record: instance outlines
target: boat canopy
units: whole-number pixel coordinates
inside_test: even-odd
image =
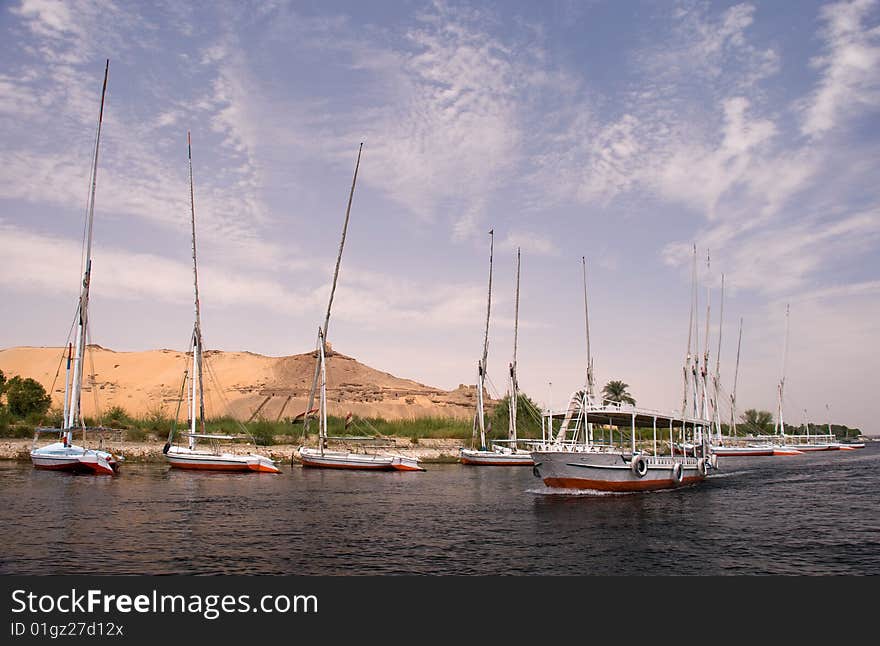
[[[679,414],[634,407],[625,405],[606,404],[604,405],[590,405],[585,410],[588,423],[600,425],[625,426],[635,425],[640,428],[652,427],[654,424],[667,426],[669,425],[680,426],[684,424],[708,427],[712,423],[708,420],[684,416]],[[547,415],[555,419],[564,419],[569,411],[558,411]]]

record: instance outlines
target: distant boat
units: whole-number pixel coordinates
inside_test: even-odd
[[[491,448],[486,448],[486,433],[483,396],[487,361],[489,318],[491,303],[493,249],[494,233],[490,230],[490,255],[489,288],[486,327],[482,359],[478,364],[477,397],[472,439],[476,438],[476,429],[479,427],[480,447],[460,448],[459,459],[462,464],[478,466],[532,466],[534,462],[530,453],[518,447],[516,426],[517,416],[518,385],[516,370],[516,360],[518,325],[519,288],[520,266],[520,253],[517,249],[517,260],[514,343],[513,360],[509,367],[508,414],[509,429],[507,441],[496,440],[492,442]]]
[[[281,473],[279,469],[270,458],[254,453],[240,454],[222,450],[220,442],[235,440],[235,436],[224,434],[208,434],[205,429],[204,381],[203,360],[204,345],[200,324],[200,305],[198,281],[191,145],[191,138],[187,132],[190,185],[192,245],[195,315],[191,343],[192,366],[184,375],[184,389],[189,376],[190,404],[189,408],[190,418],[189,432],[185,434],[186,446],[175,444],[175,425],[170,431],[163,452],[171,467],[180,469],[243,472]],[[211,448],[197,448],[197,440],[208,440]]]
[[[719,442],[711,447],[712,453],[719,457],[764,457],[776,455],[799,455],[799,451],[789,451],[779,448],[775,448],[771,442],[750,442],[745,445],[724,443],[724,440],[719,431]],[[730,395],[730,414],[729,427],[732,437],[736,438],[736,397],[741,350],[743,319],[740,318],[738,341],[733,385],[733,389]],[[717,389],[718,385],[716,380],[716,403],[718,400]],[[720,355],[720,340],[719,342],[719,357]],[[723,286],[722,288],[722,300],[723,298]]]
[[[363,144],[361,143],[358,154],[341,237],[324,324],[318,330],[316,349],[316,366],[307,409],[310,413],[317,410],[319,426],[317,447],[299,446],[294,455],[294,460],[298,460],[304,467],[338,469],[394,471],[425,471],[418,458],[395,454],[360,452],[329,450],[329,440],[340,440],[358,443],[369,438],[345,437],[328,437],[326,388],[327,366],[327,343],[326,338],[330,317],[347,230]],[[303,438],[307,437],[311,415],[304,413],[303,426]],[[318,407],[314,408],[316,393],[319,399]]]
[[[805,452],[829,451],[838,449],[838,444],[835,437],[830,434],[810,434],[808,424],[806,434],[786,434],[784,418],[784,385],[789,343],[789,328],[790,308],[787,304],[785,316],[785,335],[782,370],[780,381],[777,387],[778,404],[774,444],[774,455],[785,455],[784,451]]]
[[[86,219],[86,233],[83,250],[84,270],[76,317],[76,337],[75,350],[68,344],[68,350],[62,425],[61,429],[41,427],[36,429],[30,456],[35,469],[59,470],[101,475],[115,475],[123,458],[105,450],[84,448],[73,444],[74,430],[82,430],[84,442],[86,430],[92,430],[101,433],[104,429],[90,429],[86,427],[81,411],[84,360],[88,341],[88,309],[92,262],[91,249],[92,245],[96,180],[104,105],[109,69],[109,58],[106,63],[97,127],[90,181],[90,189]],[[41,447],[37,447],[39,437],[53,433],[59,436],[60,441]]]

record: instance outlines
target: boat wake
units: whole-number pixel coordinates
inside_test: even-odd
[[[548,487],[540,487],[542,488],[527,489],[526,493],[538,495],[559,496],[581,496],[594,497],[617,496],[624,496],[631,495],[635,493],[646,493],[644,492],[623,492],[605,491],[590,489],[558,488]]]
[[[722,473],[714,473],[707,476],[707,479],[711,480],[724,478],[752,473],[752,470],[739,470],[735,471],[726,471]]]

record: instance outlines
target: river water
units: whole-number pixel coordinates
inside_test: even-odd
[[[284,466],[282,475],[208,473],[171,470],[164,465],[124,465],[118,478],[83,476],[36,470],[26,463],[0,462],[0,574],[378,574],[556,574],[560,575],[621,574],[804,574],[815,575],[880,574],[880,443],[870,443],[862,450],[770,458],[722,458],[720,472],[699,485],[672,491],[618,495],[590,495],[548,490],[529,468],[477,467],[429,464],[424,474],[315,470]]]

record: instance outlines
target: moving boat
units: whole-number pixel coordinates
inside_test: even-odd
[[[327,345],[326,338],[330,317],[347,230],[363,145],[360,143],[353,180],[348,201],[324,324],[318,328],[316,351],[316,366],[307,409],[311,413],[314,409],[316,392],[319,392],[319,403],[317,407],[319,427],[317,447],[308,447],[303,444],[294,453],[293,460],[301,463],[303,467],[339,469],[395,471],[425,471],[418,458],[396,454],[328,450],[328,440],[344,440],[356,442],[364,438],[329,437],[327,431],[327,404],[326,393],[327,371]],[[303,419],[303,438],[307,438],[311,414],[306,413]]]
[[[697,483],[705,479],[709,470],[715,466],[714,455],[707,458],[690,456],[661,455],[658,443],[658,432],[661,436],[667,428],[670,441],[677,435],[684,436],[689,425],[693,434],[701,434],[706,444],[711,421],[659,412],[611,402],[596,405],[579,392],[574,394],[571,400],[579,402],[576,427],[586,429],[604,425],[609,438],[607,442],[595,442],[593,429],[585,434],[585,442],[567,441],[564,426],[553,441],[532,451],[535,475],[541,478],[546,486],[555,488],[593,490],[605,492],[631,492],[669,489]],[[639,449],[636,437],[636,428],[653,428],[653,450]],[[547,413],[548,422],[569,416],[567,412]],[[628,443],[623,430],[628,426],[632,429]],[[619,443],[614,442],[614,429],[619,430]]]
[[[189,375],[190,404],[189,408],[190,418],[189,432],[183,435],[187,438],[186,447],[174,443],[177,425],[172,425],[163,453],[171,467],[181,469],[244,472],[280,473],[279,469],[270,458],[254,453],[242,454],[222,450],[220,442],[239,439],[231,435],[206,433],[205,426],[203,339],[200,324],[200,304],[198,282],[192,163],[190,133],[187,134],[191,206],[191,223],[195,314],[190,351],[192,358],[192,367],[185,372],[181,396],[186,387],[187,379]],[[207,448],[197,448],[197,440],[207,440],[211,445]]]
[[[82,285],[76,313],[76,336],[75,351],[69,343],[67,349],[67,364],[65,380],[65,395],[61,429],[42,427],[36,428],[30,456],[34,467],[39,469],[58,470],[100,475],[115,475],[123,458],[101,448],[88,448],[72,444],[74,430],[82,430],[84,444],[86,431],[96,431],[102,444],[104,428],[87,428],[83,419],[81,409],[83,382],[83,372],[88,340],[88,306],[92,264],[91,249],[93,237],[94,206],[101,131],[109,67],[109,58],[106,63],[98,119],[90,181],[90,190],[86,218],[86,233],[83,252],[84,263]],[[41,447],[37,446],[40,437],[48,434],[57,434],[59,441]]]
[[[708,452],[712,423],[708,415],[700,416],[698,358],[691,353],[691,334],[696,327],[692,307],[687,358],[684,370],[684,397],[681,414],[659,412],[605,399],[598,403],[593,392],[593,366],[590,351],[588,315],[587,320],[587,387],[572,393],[567,410],[558,412],[547,411],[543,425],[545,442],[531,452],[534,462],[533,473],[549,487],[607,492],[635,492],[668,489],[697,483],[705,479],[710,469],[716,467],[716,457]],[[637,441],[636,428],[653,428],[652,442],[648,446]],[[667,429],[668,455],[661,453],[663,431]],[[693,415],[687,416],[689,385],[692,389]],[[692,448],[689,455],[676,454],[675,446]],[[554,434],[554,419],[562,420],[558,431]],[[704,410],[706,389],[704,379],[702,386]],[[585,306],[586,300],[586,265],[584,261]],[[629,426],[630,438],[625,438],[624,431]]]
[[[461,448],[459,452],[459,460],[462,464],[478,466],[533,466],[534,462],[530,452],[519,448],[517,444],[516,426],[518,403],[518,385],[516,371],[516,359],[518,328],[519,290],[520,268],[520,251],[517,249],[517,261],[514,342],[513,360],[509,367],[508,407],[509,411],[508,420],[509,424],[507,440],[497,440],[492,442],[491,448],[486,448],[486,433],[483,398],[488,346],[488,335],[491,298],[493,250],[494,234],[490,230],[490,261],[488,306],[482,359],[478,364],[477,401],[472,436],[472,448]],[[473,446],[477,428],[479,428],[480,448]]]

